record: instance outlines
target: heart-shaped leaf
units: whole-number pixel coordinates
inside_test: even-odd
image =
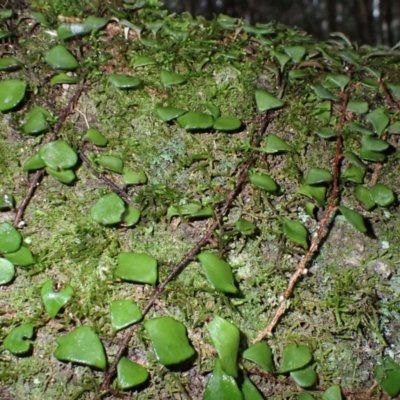
[[[188,340],[185,327],[181,322],[177,321],[171,317],[161,317],[148,320],[144,322],[144,326],[152,343],[156,356],[159,362],[164,365],[175,365],[187,360],[193,356],[195,352]]]
[[[322,121],[327,122],[330,120],[331,116],[332,105],[330,101],[325,101],[318,104],[315,106],[315,110],[313,114],[317,119]]]
[[[372,124],[376,133],[381,134],[389,124],[390,120],[386,113],[386,110],[383,108],[378,108],[373,111],[367,114],[366,117]]]
[[[61,84],[75,84],[79,81],[78,80],[76,77],[68,75],[65,73],[59,73],[51,78],[50,82],[50,86],[53,86]]]
[[[89,34],[93,31],[97,31],[103,28],[107,24],[109,20],[108,18],[98,17],[92,15],[87,18],[83,23],[62,23],[57,29],[57,33],[61,40],[66,40],[76,36]]]
[[[384,151],[389,148],[389,143],[383,140],[369,136],[363,136],[361,140],[361,143],[363,147],[371,151],[381,152]]]
[[[248,236],[252,235],[255,232],[256,228],[256,227],[252,222],[242,218],[240,218],[236,221],[235,225],[235,229],[241,233],[243,235]]]
[[[180,206],[176,205],[172,205],[168,208],[167,213],[168,220],[175,216],[186,216],[192,219],[197,218],[205,218],[214,216],[214,211],[213,207],[209,206],[204,207],[199,203],[195,203],[190,203],[184,204]]]
[[[103,147],[107,145],[108,141],[105,136],[101,134],[100,131],[94,128],[89,128],[84,136],[84,138],[89,140],[94,144],[97,146]]]
[[[157,262],[155,258],[149,255],[144,253],[123,252],[118,255],[118,266],[114,273],[115,277],[125,280],[130,281],[154,285],[156,283],[158,274],[157,267]]]
[[[67,169],[71,168],[75,166],[78,160],[77,154],[69,145],[66,141],[62,140],[58,140],[51,142],[44,145],[40,148],[39,153],[40,156],[46,165],[54,170]]]
[[[167,122],[171,121],[179,117],[188,111],[179,108],[173,107],[158,107],[156,110],[157,114],[160,118],[162,121]]]
[[[372,131],[366,128],[357,122],[351,121],[346,124],[346,128],[347,128],[352,132],[356,132],[366,136],[373,136],[375,133]]]
[[[376,203],[372,200],[370,196],[370,192],[368,188],[364,186],[358,185],[355,189],[354,193],[356,198],[359,202],[361,202],[362,206],[368,211],[375,207]]]
[[[230,266],[227,262],[213,254],[208,252],[202,252],[197,257],[205,272],[207,278],[212,285],[218,290],[225,293],[237,293],[237,289],[235,285],[233,276],[232,271]]]
[[[144,66],[157,64],[157,62],[155,58],[148,56],[139,56],[134,60],[133,65],[134,68],[144,67]]]
[[[304,368],[290,372],[290,375],[292,378],[296,383],[298,385],[302,387],[309,387],[313,385],[314,385],[317,380],[317,375],[313,367],[309,365]]]
[[[284,48],[285,51],[295,63],[296,63],[300,62],[303,58],[306,52],[306,51],[305,47],[301,46],[289,46]]]
[[[353,210],[343,206],[339,206],[338,208],[343,215],[350,224],[359,231],[363,233],[367,233],[367,229],[363,216],[357,212]]]
[[[313,199],[314,199],[319,207],[324,207],[325,203],[326,191],[326,187],[324,186],[314,186],[304,185],[299,188],[297,192]]]
[[[369,193],[372,200],[378,205],[384,207],[386,207],[394,203],[395,200],[395,196],[392,190],[386,186],[382,184],[375,184],[370,188]]]
[[[285,217],[281,217],[281,221],[283,225],[283,231],[288,240],[292,242],[300,245],[306,249],[308,248],[308,231],[300,222],[291,220]]]
[[[360,114],[364,114],[368,112],[369,107],[368,103],[363,101],[358,101],[352,100],[348,102],[347,106],[346,111],[355,113]]]
[[[387,132],[390,134],[400,134],[400,121],[396,121],[396,122],[392,124],[388,127]]]
[[[318,168],[311,168],[308,173],[305,179],[305,183],[308,185],[318,185],[332,182],[333,178],[331,173],[328,171],[324,169]]]
[[[272,51],[273,56],[277,59],[280,65],[281,69],[282,72],[284,68],[288,61],[290,61],[290,56],[287,55],[283,53],[276,51]]]
[[[233,377],[237,378],[237,359],[240,337],[240,332],[237,327],[228,321],[216,315],[215,314],[213,321],[206,326],[208,330],[219,357],[223,371]]]
[[[211,103],[205,103],[204,106],[210,113],[213,117],[216,120],[221,117],[221,113],[220,109],[213,104]]]
[[[350,167],[346,169],[342,175],[341,175],[343,179],[347,181],[351,181],[357,183],[362,184],[364,179],[365,174],[365,170],[358,167],[354,165],[351,165]]]
[[[98,223],[104,225],[112,225],[121,222],[122,216],[125,210],[125,205],[122,199],[115,193],[110,193],[103,196],[92,206],[90,211],[92,219]]]
[[[274,367],[273,360],[272,351],[269,345],[265,341],[261,341],[246,349],[243,353],[243,358],[251,361],[257,364],[266,371],[272,373],[274,372]]]
[[[315,94],[320,98],[324,100],[331,100],[335,102],[339,101],[339,98],[331,93],[330,91],[321,85],[317,84],[319,85],[311,86],[311,87]]]
[[[56,45],[47,52],[45,56],[45,61],[52,67],[56,69],[65,70],[74,70],[78,68],[79,64],[75,57],[62,45]]]
[[[41,169],[45,167],[46,165],[43,160],[40,156],[39,151],[32,156],[26,160],[23,166],[23,170],[26,171],[31,171]]]
[[[343,153],[346,158],[354,165],[363,170],[366,171],[367,168],[363,163],[353,152],[349,151]]]
[[[241,389],[244,399],[245,400],[264,400],[264,398],[260,393],[257,388],[247,376],[245,376]]]
[[[267,137],[266,141],[266,145],[264,149],[265,152],[269,154],[274,154],[276,153],[290,151],[291,147],[282,139],[276,135],[274,134],[269,134]]]
[[[375,377],[384,391],[390,396],[393,397],[397,396],[400,392],[400,365],[395,362],[389,357],[384,357],[382,365],[376,366],[375,371]]]
[[[141,311],[137,305],[131,300],[116,300],[111,303],[110,311],[111,319],[111,324],[114,330],[117,331],[123,329],[132,324],[142,319],[142,315]]]
[[[342,400],[342,397],[341,390],[339,385],[336,384],[331,386],[323,393],[322,398],[322,400]]]
[[[0,211],[7,211],[11,210],[15,208],[15,200],[14,196],[10,193],[5,193],[3,192],[0,196]]]
[[[272,193],[276,192],[278,190],[278,186],[276,183],[269,175],[260,173],[249,173],[249,181],[254,185],[259,188]]]
[[[101,156],[97,157],[96,162],[101,166],[113,172],[117,173],[122,174],[123,170],[123,161],[118,157],[110,155],[99,155]]]
[[[129,204],[125,209],[125,211],[122,215],[122,221],[125,226],[130,227],[136,225],[139,220],[141,215],[141,211],[137,208]]]
[[[277,373],[284,373],[293,371],[304,367],[311,362],[312,358],[312,353],[309,347],[305,345],[290,344],[290,345],[285,346],[284,351],[282,363]]]
[[[188,131],[206,130],[212,128],[214,122],[212,116],[208,114],[200,112],[188,111],[190,112],[185,113],[177,118],[177,123],[183,128]]]
[[[32,323],[25,323],[13,329],[6,337],[3,344],[4,348],[14,354],[19,356],[25,354],[29,352],[31,348],[31,342],[25,339],[30,339],[33,337],[34,329]]]
[[[20,61],[13,57],[2,57],[0,60],[0,71],[14,71],[19,69],[23,67],[23,65]]]
[[[27,82],[19,79],[7,79],[9,80],[4,80],[0,82],[0,112],[3,112],[11,110],[17,106],[22,100],[24,98],[27,86]]]
[[[106,368],[107,361],[105,352],[102,344],[96,332],[90,326],[80,326],[69,333],[56,339],[58,346],[53,354],[58,360],[81,364],[97,368],[103,370]]]
[[[23,127],[23,130],[25,134],[35,135],[46,132],[50,127],[50,126],[46,119],[46,114],[42,111],[42,107],[36,107],[31,110],[28,117],[26,122]]]
[[[386,161],[386,155],[379,152],[371,151],[364,147],[361,147],[360,154],[360,156],[362,159],[374,162],[382,162]]]
[[[143,184],[147,182],[147,177],[143,169],[139,169],[138,171],[133,171],[129,169],[125,168],[124,167],[122,177],[125,185],[136,185]]]
[[[137,77],[130,76],[122,74],[110,74],[108,77],[108,81],[114,86],[120,89],[137,89],[141,87],[143,83],[141,79]]]
[[[349,76],[341,74],[338,74],[328,73],[325,78],[325,82],[324,85],[328,87],[338,87],[343,91],[349,82],[350,80]]]
[[[75,174],[72,170],[56,170],[46,166],[45,170],[48,174],[63,183],[68,184],[72,182],[76,179],[76,175]]]
[[[8,283],[11,282],[14,277],[15,273],[15,269],[13,263],[10,261],[4,258],[0,258],[0,285],[3,285]]]
[[[67,285],[62,289],[56,284],[54,280],[47,280],[43,285],[41,289],[41,295],[46,311],[51,318],[53,318],[57,315],[61,308],[67,304],[73,295],[74,291],[71,285]]]
[[[161,81],[164,86],[167,86],[181,84],[185,82],[186,82],[186,78],[180,74],[165,70],[161,70]]]
[[[3,256],[8,260],[14,264],[19,266],[24,267],[31,265],[35,263],[35,260],[31,252],[27,247],[23,246],[21,246],[16,252],[3,254],[5,255]]]
[[[132,361],[125,357],[122,357],[118,363],[117,368],[117,383],[119,388],[123,390],[129,389],[142,384],[147,381],[149,377],[149,373],[145,368],[138,364]]]
[[[4,223],[0,223],[0,253],[11,253],[15,252],[21,247],[22,237],[18,230],[13,227],[12,225],[7,222],[2,222]]]
[[[242,125],[242,124],[241,120],[236,117],[228,116],[223,116],[216,119],[213,126],[214,129],[219,131],[228,132],[237,131]]]
[[[315,130],[316,134],[320,137],[324,139],[328,139],[335,138],[337,135],[336,130],[331,127],[323,127]]]
[[[221,364],[218,358],[211,376],[208,381],[203,397],[203,400],[244,400],[243,396],[238,387],[235,379],[231,376],[223,371]]]
[[[266,91],[262,89],[256,89],[255,92],[255,97],[257,108],[259,112],[263,112],[268,110],[277,109],[281,108],[284,104],[284,102],[274,96]]]

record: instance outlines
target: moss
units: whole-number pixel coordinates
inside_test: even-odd
[[[243,335],[241,350],[268,324],[304,251],[285,240],[278,216],[301,219],[313,234],[321,222],[304,215],[304,197],[296,193],[311,166],[331,170],[336,144],[315,136],[316,126],[335,126],[341,115],[340,105],[334,104],[329,122],[316,119],[316,107],[321,102],[310,86],[323,82],[323,70],[341,71],[340,47],[314,42],[300,31],[276,26],[272,36],[255,37],[245,32],[223,31],[216,21],[209,23],[185,15],[166,17],[161,11],[141,10],[143,21],[166,18],[170,29],[189,31],[189,39],[176,41],[172,32],[162,29],[157,33],[158,47],[145,46],[136,36],[125,41],[122,29],[114,22],[104,31],[65,43],[81,61],[80,79],[85,75],[87,84],[72,115],[68,117],[59,134],[77,150],[88,127],[97,127],[109,141],[106,149],[84,146],[84,152],[119,156],[129,170],[145,169],[148,184],[126,188],[129,195],[143,210],[139,224],[132,228],[98,226],[90,217],[90,206],[110,189],[82,163],[76,167],[77,181],[68,187],[45,175],[25,211],[22,235],[37,259],[37,264],[26,269],[17,267],[17,276],[10,286],[2,286],[0,340],[15,326],[32,320],[37,328],[32,357],[18,359],[3,350],[0,361],[1,379],[15,398],[91,398],[104,375],[84,367],[61,364],[52,356],[58,335],[84,323],[96,327],[112,361],[125,332],[113,333],[108,312],[112,300],[130,298],[143,308],[153,292],[153,287],[117,281],[112,277],[119,251],[147,252],[157,258],[161,283],[185,254],[191,250],[211,224],[210,219],[192,220],[181,217],[167,218],[167,207],[195,201],[218,208],[237,183],[238,172],[250,157],[249,143],[261,125],[253,100],[253,88],[260,87],[283,96],[285,108],[274,112],[268,130],[289,142],[294,151],[272,156],[259,153],[252,168],[271,174],[281,189],[273,196],[246,184],[232,205],[231,211],[205,248],[227,259],[232,266],[240,293],[234,298],[214,291],[197,261],[191,261],[158,298],[149,316],[171,315],[183,322],[199,357],[183,372],[160,369],[144,329],[134,335],[127,354],[151,369],[152,380],[140,393],[140,398],[159,398],[186,391],[194,398],[201,398],[207,375],[213,368],[214,356],[206,324],[215,313],[237,324]],[[341,204],[361,211],[370,222],[374,235],[364,236],[355,232],[342,216],[336,217],[319,251],[290,300],[287,312],[269,340],[278,365],[285,343],[308,343],[314,351],[314,360],[322,388],[336,381],[347,390],[362,390],[372,385],[373,368],[379,361],[385,340],[394,354],[398,349],[398,296],[399,220],[397,203],[386,210],[362,211],[352,194],[352,184],[341,184]],[[23,136],[19,130],[25,114],[34,105],[43,105],[59,118],[76,88],[50,87],[47,82],[54,73],[43,61],[42,54],[52,44],[43,27],[35,28],[34,36],[28,34],[26,21],[18,29],[21,58],[28,68],[0,77],[21,77],[29,81],[29,92],[22,107],[0,119],[0,192],[13,193],[19,205],[26,194],[30,177],[20,167],[42,144],[50,140],[51,133],[37,137]],[[242,130],[234,133],[210,132],[189,133],[174,123],[162,123],[154,110],[160,105],[207,112],[206,103],[212,103],[225,115],[238,116],[244,123]],[[40,297],[40,288],[48,278],[73,285],[75,292],[71,301],[53,321],[46,316]],[[270,49],[283,52],[287,44],[307,47],[308,77],[297,81],[282,75]],[[91,2],[83,12],[73,1],[63,3],[36,1],[31,6],[45,13],[53,23],[57,14],[80,16],[98,6]],[[271,382],[259,375],[255,381],[267,398],[280,399],[298,394],[292,383],[283,377]],[[369,75],[359,69],[353,74],[352,96],[368,101],[372,109],[386,101],[377,90],[367,89],[358,82]],[[110,72],[135,74],[145,82],[140,90],[121,91],[105,81]],[[378,179],[395,190],[400,186],[397,161],[389,158]],[[162,68],[186,75],[186,84],[164,87],[159,79]],[[240,215],[257,225],[256,235],[244,238],[232,229]],[[398,67],[386,57],[370,65],[384,69],[389,81],[398,82]],[[361,136],[345,131],[344,147],[358,154]],[[133,62],[140,54],[155,57],[157,64],[133,69]],[[376,262],[389,262],[393,276],[376,273]],[[151,30],[144,28],[141,34],[146,39],[155,38]],[[122,188],[122,176],[106,174]],[[396,111],[390,109],[392,123],[398,118]],[[12,223],[13,214],[1,215]],[[396,140],[391,136],[388,140],[395,148]],[[263,137],[259,148],[266,145]]]

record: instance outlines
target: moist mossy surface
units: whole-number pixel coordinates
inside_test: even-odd
[[[237,183],[241,170],[253,156],[252,172],[268,173],[280,187],[273,195],[245,182],[213,235],[201,251],[210,251],[230,263],[239,294],[231,295],[216,292],[198,261],[192,259],[161,293],[144,319],[169,315],[184,324],[197,356],[186,365],[171,369],[160,366],[147,333],[141,324],[132,337],[125,355],[149,369],[150,379],[145,385],[124,394],[141,399],[201,399],[217,357],[206,326],[215,314],[233,322],[241,331],[240,351],[244,350],[270,322],[290,279],[307,250],[287,240],[283,232],[281,216],[302,222],[309,232],[309,242],[316,233],[333,187],[328,183],[326,201],[309,216],[304,203],[315,201],[297,193],[311,167],[332,170],[337,150],[336,138],[325,140],[315,133],[321,127],[339,128],[344,150],[360,155],[362,135],[347,128],[352,120],[374,131],[367,114],[382,106],[392,125],[399,120],[400,80],[399,51],[383,48],[355,47],[340,36],[327,43],[316,42],[304,32],[273,23],[253,29],[238,20],[220,18],[210,21],[188,15],[169,15],[151,3],[108,22],[104,29],[63,41],[55,34],[61,14],[69,25],[96,12],[111,18],[119,8],[118,4],[107,9],[90,2],[83,8],[73,2],[50,2],[34,0],[29,9],[43,13],[50,25],[38,24],[26,8],[15,9],[15,17],[2,20],[1,30],[14,33],[1,41],[2,57],[13,56],[24,65],[16,71],[0,71],[1,81],[18,77],[29,85],[23,100],[12,110],[0,115],[0,196],[13,195],[17,208],[0,211],[0,222],[14,223],[18,209],[27,195],[34,172],[23,171],[23,164],[44,144],[54,140],[54,129],[78,89],[82,92],[56,135],[85,156],[75,167],[76,181],[66,185],[45,173],[31,197],[18,228],[37,262],[29,267],[16,267],[16,275],[9,284],[0,286],[0,344],[13,328],[30,321],[35,328],[31,354],[19,358],[0,346],[0,397],[7,399],[93,399],[103,395],[98,391],[105,374],[91,368],[59,361],[54,356],[57,338],[84,324],[93,327],[103,343],[110,365],[127,331],[114,332],[110,318],[110,305],[114,300],[131,299],[142,309],[155,291],[152,286],[118,280],[114,276],[119,252],[147,253],[158,260],[158,283],[162,283],[171,271],[205,234]],[[267,340],[278,366],[285,346],[290,343],[307,344],[313,351],[313,362],[319,381],[310,391],[317,397],[333,383],[339,383],[348,399],[363,399],[374,384],[374,370],[385,354],[399,362],[400,215],[397,196],[400,190],[399,138],[384,129],[380,137],[390,144],[382,164],[363,159],[366,171],[361,183],[367,187],[377,181],[394,191],[396,199],[390,206],[365,210],[353,194],[358,183],[339,176],[337,203],[361,213],[367,223],[368,233],[359,232],[336,210],[320,244],[287,303],[286,311]],[[90,209],[99,198],[113,190],[102,177],[107,177],[124,191],[141,212],[141,219],[133,226],[102,226],[92,219]],[[211,129],[187,131],[175,121],[163,122],[156,109],[167,106],[211,114],[215,106],[223,116],[238,117],[243,126],[231,133]],[[266,399],[296,399],[301,390],[287,375],[269,376],[244,359],[241,364]],[[67,74],[77,78],[78,84],[50,85],[50,80],[57,72],[44,61],[44,53],[57,44],[62,44],[77,58],[80,68]],[[41,297],[41,287],[49,278],[75,289],[71,300],[53,320],[47,315]],[[126,187],[121,176],[98,166],[93,160],[99,155],[119,156],[127,169],[146,172],[147,183]],[[49,133],[26,135],[22,128],[31,107],[40,105],[51,112]],[[257,87],[284,101],[284,106],[269,113],[270,124],[254,146],[265,114],[257,110],[254,94]],[[213,207],[215,215],[209,218],[192,218],[186,215],[167,216],[168,209],[190,203]],[[111,73],[135,76],[144,82],[138,89],[120,90],[107,80]],[[275,134],[290,144],[291,152],[263,153],[268,134]],[[88,128],[96,128],[108,139],[107,147],[98,147],[83,140]],[[358,113],[342,110],[344,96],[368,103],[368,113]],[[175,86],[161,83],[163,69],[185,76],[185,82]],[[248,237],[234,229],[238,218],[246,218],[258,228]],[[343,91],[327,79],[329,73],[351,77]],[[325,84],[338,101],[323,99],[314,87]],[[289,57],[295,45],[305,51],[299,60]],[[341,175],[352,165],[347,157],[340,158]],[[154,63],[137,67],[142,56],[154,58]],[[124,20],[130,20],[132,29],[124,31]],[[379,385],[372,393],[378,399]],[[108,392],[103,398],[118,398]]]

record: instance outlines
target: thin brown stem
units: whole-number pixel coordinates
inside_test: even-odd
[[[328,206],[323,216],[318,230],[312,241],[309,249],[300,262],[296,270],[289,280],[288,284],[284,293],[283,298],[275,312],[271,321],[257,336],[254,340],[252,344],[259,342],[265,337],[271,335],[277,324],[285,312],[288,300],[292,295],[296,285],[303,275],[307,273],[306,267],[314,255],[318,250],[322,241],[325,236],[327,228],[336,211],[336,204],[339,194],[339,182],[340,164],[342,156],[342,149],[343,143],[341,134],[346,118],[346,109],[349,97],[349,93],[344,93],[341,105],[341,117],[337,131],[336,148],[335,157],[333,163],[333,186],[329,201]]]
[[[256,157],[254,154],[251,154],[248,161],[242,169],[239,175],[238,180],[234,188],[225,201],[216,219],[203,236],[189,252],[183,257],[179,263],[174,266],[172,270],[162,283],[158,286],[153,295],[142,310],[144,317],[150,310],[159,296],[165,288],[183,269],[190,261],[194,260],[201,248],[209,242],[215,230],[221,222],[223,217],[227,215],[231,205],[240,192],[247,179],[248,173]],[[123,341],[119,348],[112,364],[108,370],[106,375],[100,387],[100,391],[108,392],[112,378],[115,374],[118,363],[126,350],[134,332],[139,326],[134,324],[126,333]],[[262,125],[254,141],[254,146],[258,146],[264,133],[265,133],[272,116],[267,112],[263,120]]]
[[[45,173],[43,169],[35,172],[31,181],[29,187],[28,191],[21,203],[19,207],[13,223],[14,227],[18,227],[23,218],[26,209],[34,195],[37,188],[39,184]],[[81,95],[86,85],[84,80],[83,83],[79,86],[74,95],[70,100],[67,105],[62,112],[59,118],[57,123],[54,128],[51,136],[51,140],[56,140],[60,131],[68,116],[73,112],[75,107],[78,102]]]

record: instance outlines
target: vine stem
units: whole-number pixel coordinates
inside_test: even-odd
[[[295,287],[298,282],[307,272],[307,266],[311,259],[318,250],[321,242],[326,234],[326,229],[336,213],[337,208],[335,204],[339,194],[339,181],[340,165],[342,157],[342,152],[343,142],[341,133],[346,119],[346,109],[349,98],[349,93],[344,91],[341,106],[341,117],[337,129],[336,146],[335,157],[333,163],[333,188],[330,197],[327,209],[324,213],[318,230],[312,241],[309,249],[300,262],[296,270],[290,278],[285,291],[283,294],[283,298],[275,312],[271,321],[265,328],[258,333],[257,337],[253,340],[252,344],[257,343],[267,336],[271,336],[272,332],[281,318],[284,314],[287,306],[287,301],[292,295]]]
[[[33,197],[35,193],[36,189],[39,185],[45,173],[44,169],[36,171],[29,185],[28,191],[18,208],[13,224],[14,227],[18,227],[22,220],[26,209],[29,203]],[[86,88],[86,83],[84,79],[82,84],[78,87],[73,96],[63,110],[58,121],[53,130],[50,140],[56,140],[61,129],[67,118],[74,110],[84,89]]]
[[[148,313],[161,293],[163,292],[165,288],[181,271],[190,261],[194,260],[200,249],[210,241],[213,234],[221,222],[223,217],[227,215],[231,205],[240,192],[247,179],[248,173],[256,158],[253,151],[247,162],[240,172],[237,183],[224,202],[218,215],[213,223],[202,237],[190,251],[183,257],[179,263],[175,265],[169,274],[157,288],[152,296],[148,301],[142,311],[143,317]],[[117,367],[119,361],[125,352],[134,333],[139,325],[134,325],[128,329],[122,342],[116,354],[112,364],[108,370],[104,379],[100,387],[100,391],[104,394],[109,392],[111,380],[115,374]],[[255,139],[253,145],[258,146],[264,133],[265,133],[271,120],[271,113],[267,111],[263,118],[261,126]]]
[[[379,81],[379,85],[384,95],[386,102],[392,107],[400,111],[400,104],[399,102],[395,102],[392,97],[381,78]],[[380,171],[382,170],[383,166],[383,165],[382,161],[378,161],[375,168],[370,182],[370,186],[374,185],[378,182]],[[387,136],[387,132],[381,136],[381,139],[386,140]]]

